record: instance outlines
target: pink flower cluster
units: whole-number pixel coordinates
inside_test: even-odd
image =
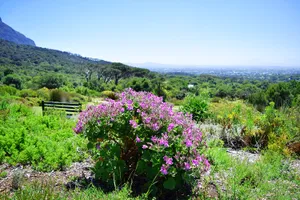
[[[124,112],[130,112],[132,116],[128,123],[135,131],[136,136],[134,136],[136,143],[139,143],[143,150],[163,150],[171,149],[171,146],[177,141],[181,141],[181,149],[178,149],[178,152],[167,154],[172,157],[163,156],[162,160],[161,173],[165,175],[168,174],[168,169],[172,166],[181,168],[187,171],[194,167],[198,167],[201,163],[207,171],[209,167],[209,163],[205,157],[199,153],[199,151],[203,145],[202,138],[202,133],[193,120],[191,115],[178,112],[174,112],[170,104],[163,102],[162,97],[159,97],[147,92],[136,92],[132,89],[128,89],[120,94],[118,94],[119,100],[108,100],[108,102],[97,106],[90,106],[80,114],[78,122],[74,131],[77,133],[84,133],[89,123],[94,124],[100,119],[102,123],[103,118],[111,118],[107,123],[111,123]],[[144,130],[151,130],[152,135],[144,135]]]

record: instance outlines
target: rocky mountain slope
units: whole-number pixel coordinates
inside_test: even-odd
[[[17,44],[22,44],[27,45],[36,46],[34,41],[28,38],[22,34],[12,28],[3,22],[2,21],[1,17],[0,20],[0,39],[1,39],[13,42]]]

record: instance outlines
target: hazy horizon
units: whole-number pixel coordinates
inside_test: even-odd
[[[140,65],[152,63],[160,65],[193,66],[257,66],[300,67],[300,59],[300,1],[292,0],[240,1],[236,0],[228,1],[217,0],[213,1],[153,1],[149,2],[123,1],[98,1],[94,0],[88,1],[70,0],[62,1],[12,0],[10,1],[0,2],[0,16],[3,22],[35,41],[37,46],[71,52],[87,57],[96,58],[116,62],[130,63]]]
[[[261,68],[259,67],[274,68],[280,67],[289,68],[300,68],[300,65],[290,66],[279,66],[273,65],[212,65],[214,64],[208,65],[196,65],[180,64],[176,64],[158,63],[149,62],[139,63],[132,63],[128,62],[130,63],[124,63],[126,64],[139,67],[145,66],[150,67],[161,67],[172,68],[170,67],[177,68],[185,67],[192,68],[203,68],[210,67],[223,68],[221,67],[228,68],[244,67],[247,68]]]

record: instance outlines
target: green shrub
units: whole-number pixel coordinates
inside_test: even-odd
[[[15,88],[20,89],[21,89],[22,81],[20,77],[19,76],[19,75],[14,74],[10,74],[6,76],[5,76],[3,80],[3,83],[7,85],[14,85]]]
[[[38,80],[39,87],[41,88],[45,87],[49,89],[53,89],[58,88],[64,85],[65,83],[63,75],[58,75],[54,73],[47,73]]]
[[[72,127],[74,126],[74,122],[54,113],[44,116],[37,116],[33,114],[32,109],[21,104],[15,104],[8,107],[9,112],[7,117],[5,123],[0,123],[0,163],[8,163],[14,165],[19,163],[32,165],[35,169],[43,171],[49,171],[63,168],[71,164],[73,161],[77,161],[83,159],[85,155],[84,151],[86,143],[84,139],[73,134]]]
[[[15,103],[19,103],[24,105],[27,106],[31,107],[33,106],[37,106],[41,105],[41,102],[42,100],[38,98],[34,97],[30,97],[22,98],[24,97],[20,97],[16,98],[16,99]]]
[[[179,92],[175,95],[176,99],[181,100],[183,100],[186,96],[186,92],[181,91]]]
[[[86,96],[100,97],[98,96],[100,96],[100,92],[93,90],[92,90],[88,88],[83,86],[78,86],[80,87],[76,87],[75,92],[76,90],[76,93]]]
[[[48,88],[44,87],[39,89],[36,91],[38,97],[43,100],[46,101],[50,100],[50,90]]]
[[[0,110],[6,110],[8,108],[9,104],[7,100],[5,99],[6,100],[1,100],[0,103]]]
[[[104,91],[102,92],[101,93],[101,97],[113,99],[113,100],[117,99],[117,98],[116,94],[112,91]]]
[[[80,102],[78,103],[86,102],[87,101],[86,97],[83,96],[74,92],[73,92],[71,93],[70,94],[70,98],[72,102]]]
[[[209,114],[208,110],[209,106],[209,101],[207,96],[205,95],[196,96],[194,95],[188,95],[184,100],[184,101],[180,109],[181,111],[185,113],[189,113],[193,115],[193,119],[197,121],[198,122],[208,118]]]
[[[212,114],[211,119],[220,124],[223,129],[221,137],[225,142],[228,147],[239,148],[245,147],[249,150],[254,150],[259,151],[264,149],[268,149],[282,153],[288,156],[290,153],[287,147],[288,142],[297,137],[297,133],[299,133],[299,112],[295,109],[288,109],[286,114],[275,109],[275,104],[272,102],[265,108],[264,113],[260,113],[251,106],[240,101],[228,102],[230,101],[223,101],[219,103],[212,103],[210,109]]]
[[[293,107],[299,107],[300,105],[300,94],[299,94],[294,98],[292,103]]]
[[[5,85],[1,85],[0,88],[0,95],[3,96],[8,94],[11,95],[16,95],[18,90],[15,88],[11,86]]]
[[[87,87],[79,86],[80,87],[76,87],[76,93],[87,96],[88,94],[89,96],[89,89]]]
[[[18,92],[18,96],[25,98],[26,97],[37,97],[38,96],[37,92],[31,89],[24,89]]]
[[[292,137],[295,133],[293,132],[298,130],[293,130],[288,124],[290,120],[285,117],[282,113],[275,109],[275,103],[271,102],[269,106],[266,107],[265,112],[259,122],[259,126],[261,129],[264,137],[267,141],[264,145],[268,147],[268,149],[279,152],[287,154],[289,154],[288,150],[286,146],[288,142]]]
[[[171,98],[171,100],[170,98],[168,102],[172,103],[173,104],[176,106],[181,106],[183,104],[183,100],[180,100],[175,98]]]

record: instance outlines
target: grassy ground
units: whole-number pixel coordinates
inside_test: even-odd
[[[180,108],[180,106],[174,106],[173,109],[174,111],[178,112]]]
[[[51,182],[35,182],[25,185],[22,189],[18,190],[12,195],[4,194],[0,195],[0,199],[5,200],[13,199],[18,200],[65,200],[69,199],[76,200],[91,200],[95,199],[118,200],[141,199],[145,199],[141,197],[134,198],[130,197],[130,191],[128,187],[125,187],[118,191],[116,191],[106,194],[101,190],[94,187],[91,187],[85,190],[80,190],[78,189],[70,191],[62,188],[60,189],[56,188]]]
[[[34,106],[33,105],[32,110],[35,115],[42,116],[42,107],[38,106]]]
[[[218,197],[221,199],[300,199],[300,169],[292,165],[294,159],[287,159],[277,153],[269,151],[263,152],[258,160],[254,162],[250,162],[246,159],[233,157],[229,155],[223,147],[213,147],[209,149],[208,154],[212,163],[211,174],[207,177],[204,188],[201,195],[205,194],[205,187],[212,183],[215,185],[218,192]]]

